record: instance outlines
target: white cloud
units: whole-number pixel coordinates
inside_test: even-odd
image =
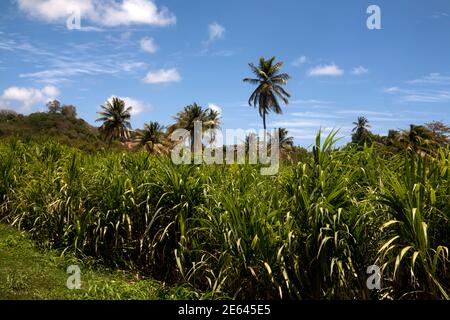
[[[394,87],[386,88],[382,91],[386,93],[397,96],[399,101],[403,102],[426,103],[446,103],[450,102],[450,76],[439,74],[441,73],[432,73],[413,80],[405,81],[409,86],[404,88],[400,87]]]
[[[294,100],[289,103],[292,105],[300,105],[317,106],[321,106],[328,105],[336,103],[332,101],[328,101],[313,99],[308,99],[306,100]]]
[[[215,22],[208,26],[209,36],[207,43],[210,43],[216,40],[223,39],[224,37],[225,32],[225,28],[221,25]]]
[[[444,18],[449,17],[450,17],[450,15],[448,13],[444,12],[438,12],[434,14],[430,17],[436,19],[438,19],[444,17]]]
[[[333,114],[327,113],[314,112],[308,111],[304,111],[306,112],[294,112],[290,114],[293,116],[303,118],[311,118],[330,119],[335,119],[342,118],[341,116]]]
[[[147,52],[150,53],[155,53],[158,49],[158,47],[155,42],[153,38],[144,37],[146,38],[142,38],[140,42],[140,46],[142,50]]]
[[[171,25],[176,23],[176,17],[166,8],[158,8],[153,0],[124,0],[120,1],[110,0],[17,0],[18,5],[20,10],[32,17],[50,23],[59,23],[64,22],[76,11],[80,12],[81,21],[89,21],[95,24],[108,27],[112,27],[121,25],[144,24],[159,26],[164,26]]]
[[[421,78],[408,81],[406,81],[406,83],[411,84],[419,84],[440,85],[450,85],[450,76],[444,76],[439,73],[429,73],[431,74],[425,76]]]
[[[209,103],[208,106],[208,108],[219,113],[220,114],[222,114],[222,108],[216,104],[212,103]]]
[[[174,68],[170,69],[161,69],[156,71],[152,71],[148,72],[148,73],[144,79],[144,82],[152,84],[166,83],[173,82],[177,82],[181,81],[181,77],[178,71]]]
[[[120,63],[118,66],[119,69],[124,71],[125,72],[131,72],[142,68],[146,66],[146,63],[140,62],[123,62],[125,63]]]
[[[51,86],[47,86],[42,89],[19,87],[13,86],[5,89],[1,98],[7,102],[11,101],[15,101],[21,104],[20,108],[22,112],[27,112],[31,111],[32,107],[40,103],[45,103],[58,97],[60,93],[57,87]]]
[[[357,76],[366,74],[370,71],[368,69],[362,66],[357,66],[359,67],[356,67],[352,69],[352,73],[353,75],[357,75]]]
[[[131,114],[133,115],[137,115],[150,110],[150,106],[139,100],[133,98],[127,97],[121,97],[116,95],[112,95],[111,97],[106,100],[110,102],[112,102],[113,97],[116,97],[124,101],[127,108],[128,107],[132,107]]]
[[[314,129],[322,127],[325,125],[329,125],[329,123],[331,122],[322,120],[320,116],[318,118],[306,120],[302,119],[294,119],[278,121],[271,123],[271,126],[279,128],[297,128],[295,127],[304,128],[314,128]]]
[[[411,89],[402,89],[397,87],[385,88],[383,92],[390,94],[395,94],[399,96],[400,101],[405,102],[412,102],[435,103],[441,103],[450,101],[450,90],[437,90],[425,89],[421,90]]]
[[[383,117],[391,117],[391,118],[395,116],[393,113],[389,112],[383,112],[367,110],[359,109],[349,109],[347,110],[340,110],[336,111],[337,114],[350,115],[354,116],[357,115],[380,116]]]
[[[434,91],[432,92],[421,92],[408,94],[403,97],[402,98],[403,101],[408,102],[416,102],[437,103],[450,102],[450,91]]]
[[[83,76],[110,75],[119,74],[123,72],[133,72],[146,66],[145,63],[137,61],[127,60],[120,62],[117,61],[112,57],[93,58],[88,61],[77,61],[77,58],[72,58],[66,57],[63,59],[53,59],[51,62],[52,65],[49,69],[31,73],[26,73],[18,75],[22,78],[30,78],[40,83],[53,84],[63,82],[68,82],[71,77]]]
[[[292,66],[299,67],[307,62],[307,57],[305,56],[301,56],[297,58],[292,62]]]
[[[401,91],[400,88],[396,87],[391,87],[383,89],[384,92],[387,93],[396,93]]]
[[[13,40],[9,38],[12,34],[0,39],[0,51],[4,49],[15,53],[20,61],[33,65],[38,69],[32,71],[28,70],[18,75],[22,78],[27,78],[39,83],[55,85],[59,83],[72,81],[76,77],[83,77],[84,81],[88,76],[107,75],[121,76],[126,73],[127,75],[145,69],[146,63],[135,59],[138,53],[129,51],[128,47],[131,46],[131,42],[126,43],[122,43],[131,37],[131,33],[125,32],[117,36],[114,43],[110,38],[101,41],[78,43],[69,42],[64,46],[57,47],[38,45],[29,42],[28,37],[20,35],[15,35]],[[109,50],[111,46],[116,50]]]
[[[311,76],[342,76],[344,73],[344,71],[334,64],[329,64],[331,65],[320,65],[313,68],[309,70],[308,75]]]
[[[103,32],[106,30],[98,27],[90,26],[80,26],[80,29],[78,29],[79,31],[86,32]]]

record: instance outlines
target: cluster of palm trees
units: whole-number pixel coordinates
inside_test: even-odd
[[[450,128],[441,121],[435,121],[421,125],[411,124],[408,130],[390,130],[387,136],[381,136],[374,134],[370,131],[371,127],[367,118],[360,116],[354,124],[352,139],[352,143],[362,146],[363,145],[370,145],[374,143],[388,147],[397,152],[403,150],[414,152],[422,156],[431,155],[440,147],[445,146],[450,144],[450,140],[449,136],[450,132]]]
[[[114,139],[126,144],[132,144],[143,147],[152,154],[166,154],[175,143],[168,138],[176,129],[185,129],[191,133],[191,144],[193,144],[194,125],[196,121],[201,121],[203,131],[209,130],[213,132],[221,127],[220,113],[208,108],[204,108],[196,103],[187,106],[174,117],[175,123],[166,128],[157,122],[148,122],[142,130],[132,131],[130,121],[132,107],[127,107],[124,101],[116,97],[101,106],[102,111],[97,113],[102,116],[95,121],[102,121],[100,131],[111,146]],[[257,86],[249,98],[249,105],[258,109],[263,121],[263,129],[267,130],[266,121],[269,112],[282,113],[279,98],[287,105],[289,101],[290,95],[283,87],[291,77],[286,73],[280,73],[284,62],[275,62],[275,57],[268,59],[261,57],[257,66],[251,62],[249,66],[255,77],[242,79],[243,81]],[[290,151],[294,146],[293,138],[288,136],[288,131],[283,128],[279,129],[280,146],[281,150]],[[211,136],[209,143],[213,142],[215,137]]]
[[[175,123],[167,127],[163,126],[156,122],[150,122],[144,125],[144,129],[132,131],[130,121],[132,107],[126,107],[125,102],[118,98],[114,98],[101,107],[100,117],[96,120],[104,122],[99,129],[110,144],[115,140],[125,143],[143,147],[150,152],[156,154],[166,154],[175,144],[168,137],[177,129],[184,129],[190,132],[190,139],[192,147],[195,121],[200,121],[204,131],[209,130],[213,132],[221,127],[220,113],[208,108],[204,108],[196,103],[187,106],[174,117]],[[375,142],[397,150],[411,150],[420,154],[428,153],[435,147],[450,143],[448,136],[450,128],[441,122],[434,122],[423,125],[411,125],[409,129],[400,131],[392,130],[384,137],[371,133],[368,119],[361,115],[354,124],[352,143],[361,146]],[[249,63],[249,67],[254,76],[243,79],[244,83],[250,83],[256,87],[250,96],[248,102],[249,106],[257,108],[262,119],[264,131],[267,130],[266,119],[271,112],[282,114],[281,102],[288,106],[290,95],[284,88],[290,78],[289,74],[281,72],[284,62],[276,62],[274,57],[266,59],[262,56],[257,64]],[[287,156],[295,148],[293,138],[289,136],[286,129],[280,127],[279,131],[280,151]],[[209,143],[213,142],[215,137],[211,135]],[[249,137],[247,137],[245,144],[249,144]],[[269,136],[266,132],[264,139]]]
[[[187,106],[174,117],[175,121],[173,125],[166,127],[157,122],[152,121],[145,124],[143,129],[132,131],[130,121],[132,107],[125,107],[125,101],[115,97],[101,106],[102,111],[97,113],[102,116],[96,120],[104,122],[99,129],[102,135],[109,141],[110,146],[113,140],[117,140],[124,144],[130,144],[134,147],[144,147],[148,152],[159,155],[165,154],[178,142],[169,140],[170,135],[177,129],[185,129],[191,133],[191,143],[193,143],[194,126],[196,121],[201,121],[204,132],[209,129],[214,130],[220,128],[220,114],[216,111],[202,107],[196,103]]]

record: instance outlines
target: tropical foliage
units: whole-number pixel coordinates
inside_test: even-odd
[[[123,141],[130,139],[130,135],[131,125],[130,121],[132,107],[126,107],[125,103],[126,102],[114,96],[111,101],[106,101],[105,105],[101,106],[102,111],[97,113],[102,116],[95,121],[102,121],[103,123],[100,128],[100,130],[109,141],[110,145],[114,139],[118,139]]]
[[[362,116],[360,116],[357,121],[352,124],[356,126],[352,130],[353,133],[352,138],[352,142],[361,145],[370,142],[370,133],[369,129],[370,127],[369,122],[366,117]]]
[[[242,81],[258,86],[251,95],[248,102],[250,106],[258,107],[259,113],[263,120],[263,127],[266,131],[266,118],[271,111],[281,115],[282,111],[279,100],[280,99],[287,105],[289,102],[290,95],[283,87],[291,77],[286,73],[281,73],[280,71],[283,65],[283,62],[275,62],[275,56],[267,60],[261,56],[258,66],[252,63],[249,64],[251,70],[256,78],[246,78]]]
[[[208,130],[213,131],[220,128],[220,115],[218,112],[208,108],[205,109],[196,103],[187,106],[174,117],[176,123],[169,127],[169,133],[173,133],[177,129],[183,129],[189,131],[190,135],[190,141],[192,148],[194,143],[194,135],[195,123],[197,122],[201,123],[202,128],[201,129],[202,133]],[[214,133],[210,138],[210,142],[214,141]]]
[[[294,164],[281,166],[279,175],[272,177],[260,176],[259,165],[174,165],[168,157],[150,155],[146,152],[122,153],[113,150],[89,154],[55,143],[29,143],[14,139],[0,144],[0,192],[2,220],[28,232],[42,246],[60,249],[80,257],[91,256],[110,266],[131,269],[167,283],[188,283],[198,290],[211,293],[211,297],[320,299],[447,299],[449,293],[450,195],[450,150],[441,146],[433,159],[408,150],[394,154],[380,152],[377,145],[339,148],[334,145],[336,132],[327,137],[318,136],[313,151]],[[374,264],[381,268],[381,290],[369,290],[367,268]]]
[[[168,153],[169,149],[169,142],[167,138],[163,127],[157,122],[150,122],[145,124],[143,130],[138,130],[136,140],[140,146],[143,146],[148,152],[159,155],[163,154]]]

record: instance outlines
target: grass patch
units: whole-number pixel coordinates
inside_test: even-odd
[[[32,300],[37,299],[42,300],[70,300],[85,299],[106,300],[110,299],[127,300],[184,299],[197,299],[202,297],[199,293],[194,291],[187,286],[167,287],[162,283],[149,279],[143,279],[138,276],[128,272],[107,270],[89,260],[83,261],[70,257],[62,256],[53,250],[39,250],[24,232],[20,232],[12,227],[0,224],[0,300],[20,299]],[[71,290],[66,287],[68,275],[66,271],[67,267],[74,264],[81,268],[81,280],[82,284],[80,290]]]

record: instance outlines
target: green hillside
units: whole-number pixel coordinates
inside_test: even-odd
[[[0,110],[0,139],[13,136],[18,137],[24,140],[43,141],[51,139],[64,144],[88,151],[93,151],[109,146],[103,140],[99,134],[98,129],[90,125],[85,121],[72,116],[68,116],[61,113],[46,113],[40,112],[27,115],[18,114],[12,111],[6,110]]]

